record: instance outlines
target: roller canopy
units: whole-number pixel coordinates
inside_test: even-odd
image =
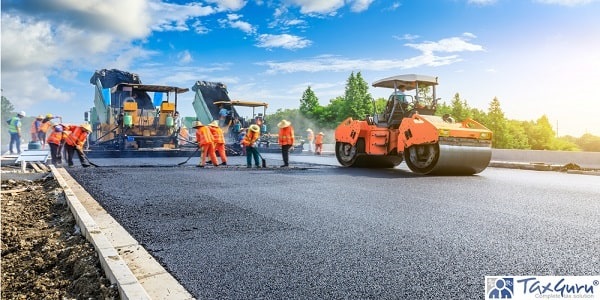
[[[406,90],[410,90],[415,89],[418,83],[419,87],[429,86],[433,86],[438,84],[437,77],[430,76],[424,75],[410,74],[405,75],[399,75],[386,78],[376,81],[371,85],[374,87],[381,87],[402,89]]]

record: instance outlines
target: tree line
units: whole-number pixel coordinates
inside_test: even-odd
[[[467,100],[463,99],[456,93],[450,103],[442,102],[437,105],[436,115],[450,114],[455,120],[473,119],[490,129],[493,133],[493,147],[501,149],[557,150],[564,151],[587,151],[600,152],[600,137],[587,133],[578,138],[569,135],[557,137],[546,115],[543,115],[535,121],[524,121],[505,118],[499,99],[495,98],[491,101],[486,111],[468,106]],[[387,100],[383,98],[374,99],[369,92],[369,87],[360,72],[352,72],[346,82],[345,90],[343,95],[330,100],[328,105],[324,106],[320,105],[319,99],[310,86],[302,93],[298,109],[280,109],[266,117],[266,122],[270,129],[281,119],[286,119],[292,121],[298,134],[303,135],[297,128],[316,128],[320,131],[333,131],[344,120],[348,117],[356,119],[364,119],[366,115],[371,115],[375,111],[380,113],[384,110]],[[326,136],[326,142],[333,142],[331,134]],[[429,91],[418,91],[425,94]]]

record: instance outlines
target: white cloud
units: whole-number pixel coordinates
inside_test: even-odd
[[[351,10],[351,11],[356,12],[360,12],[364,11],[368,9],[370,5],[374,0],[355,0],[350,2]]]
[[[247,1],[243,0],[208,0],[205,2],[216,4],[218,8],[219,11],[237,11],[241,9],[246,5]]]
[[[262,48],[274,48],[295,49],[299,49],[307,47],[311,45],[311,41],[301,37],[287,34],[276,35],[268,34],[261,34],[258,38],[258,42],[256,46]]]
[[[187,64],[193,61],[193,60],[192,56],[188,50],[186,50],[179,53],[178,54],[179,64]]]
[[[292,0],[288,1],[293,5],[299,6],[301,13],[308,14],[314,13],[317,14],[331,14],[336,12],[340,8],[344,6],[344,0]]]
[[[482,5],[490,5],[496,3],[497,0],[469,0],[467,1],[469,4]]]
[[[475,51],[482,51],[484,50],[482,46],[470,43],[468,40],[475,37],[472,33],[466,33],[461,37],[453,37],[440,40],[436,42],[432,42],[430,41],[422,43],[416,44],[410,43],[405,45],[412,48],[417,49],[425,53],[438,52],[452,52]]]
[[[224,27],[228,27],[238,29],[248,34],[252,34],[256,32],[256,29],[250,23],[240,20],[243,16],[242,15],[234,14],[228,14],[226,19],[221,19],[217,21]]]
[[[553,4],[565,6],[575,6],[588,4],[594,2],[599,2],[596,0],[533,0],[536,2],[544,4]]]
[[[414,43],[404,45],[421,51],[421,54],[410,58],[397,60],[391,59],[386,60],[362,59],[350,59],[328,55],[320,56],[304,60],[296,60],[284,62],[267,61],[258,64],[268,67],[267,74],[305,72],[319,72],[326,71],[341,72],[357,70],[368,70],[377,71],[393,69],[410,69],[425,66],[434,66],[432,67],[447,65],[462,61],[461,57],[457,55],[440,56],[435,54],[436,52],[449,53],[472,51],[484,51],[482,46],[470,43],[466,40],[476,37],[470,33],[465,33],[460,37],[454,37],[443,39],[437,42],[426,42],[418,44]]]
[[[406,34],[402,35],[404,36],[400,36],[394,35],[393,38],[399,40],[414,40],[420,37],[418,35]]]
[[[394,69],[409,69],[424,66],[440,66],[455,63],[461,60],[458,56],[436,56],[430,53],[423,53],[425,54],[414,57],[408,59],[398,60],[389,59],[385,60],[361,59],[350,59],[333,56],[321,56],[304,60],[296,60],[284,62],[280,62],[270,61],[258,63],[260,65],[268,66],[267,74],[305,72],[344,72],[358,70],[380,71]]]

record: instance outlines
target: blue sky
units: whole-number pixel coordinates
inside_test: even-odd
[[[205,1],[111,0],[2,0],[2,92],[18,110],[24,110],[30,115],[51,113],[63,116],[65,122],[79,123],[83,121],[83,112],[92,108],[94,91],[88,80],[96,69],[115,68],[139,74],[144,83],[192,87],[197,80],[218,81],[227,84],[231,99],[269,102],[271,113],[280,108],[298,108],[301,94],[310,85],[323,105],[343,94],[346,81],[351,72],[360,72],[369,84],[384,77],[412,73],[439,76],[438,96],[448,103],[457,92],[473,107],[486,110],[494,97],[499,99],[506,116],[511,119],[534,120],[545,114],[561,135],[600,134],[600,100],[597,92],[600,86],[600,0],[441,0],[437,1],[327,0],[209,0]],[[179,109],[186,117],[195,115],[191,104],[194,94],[190,91],[179,98]],[[371,87],[369,92],[375,97],[387,97],[391,90]]]

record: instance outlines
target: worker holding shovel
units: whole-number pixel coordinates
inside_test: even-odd
[[[86,123],[79,126],[75,125],[73,126],[68,126],[68,128],[62,130],[67,130],[72,132],[67,136],[65,143],[65,147],[67,156],[67,162],[69,167],[73,167],[73,155],[76,150],[82,166],[85,168],[90,166],[91,164],[88,160],[86,155],[83,152],[83,147],[86,141],[88,136],[92,131],[91,125]]]
[[[256,143],[260,136],[260,127],[255,124],[250,125],[244,138],[241,143],[246,147],[247,164],[247,168],[252,168],[252,157],[254,160],[256,168],[260,168],[259,159],[259,154],[256,148]]]

